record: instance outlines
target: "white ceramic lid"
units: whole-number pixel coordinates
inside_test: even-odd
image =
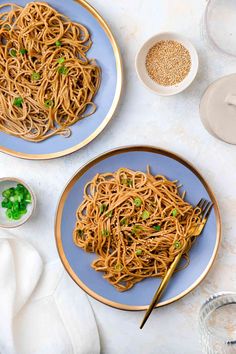
[[[231,74],[231,75],[223,77],[210,85],[205,92],[201,100],[200,109],[200,113],[201,119],[203,124],[210,134],[228,143],[232,144],[236,144],[236,74]]]

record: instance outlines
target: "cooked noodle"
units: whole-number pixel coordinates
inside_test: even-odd
[[[100,70],[95,61],[87,59],[86,52],[90,49],[92,42],[88,30],[81,24],[72,22],[47,4],[38,2],[32,2],[23,7],[13,4],[0,5],[0,131],[34,142],[42,141],[56,134],[70,136],[70,131],[69,127],[83,118],[94,113],[97,106],[92,101],[99,87],[100,81]]]
[[[73,235],[75,244],[88,252],[95,252],[99,256],[93,261],[92,266],[96,271],[104,272],[104,276],[118,291],[125,291],[132,288],[134,284],[146,278],[153,277],[163,277],[177,254],[186,246],[186,252],[185,257],[188,265],[188,252],[193,242],[192,231],[200,221],[200,209],[194,207],[182,199],[179,193],[179,188],[176,181],[171,181],[160,175],[153,176],[148,169],[146,173],[122,168],[114,173],[97,174],[85,187],[83,201],[76,212],[77,220]]]

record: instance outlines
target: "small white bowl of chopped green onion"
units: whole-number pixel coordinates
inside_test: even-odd
[[[198,71],[199,61],[197,52],[195,48],[189,40],[183,36],[176,33],[164,32],[156,35],[147,40],[140,49],[136,57],[136,70],[139,78],[147,88],[159,95],[164,96],[169,96],[177,94],[185,90],[194,80]]]
[[[19,179],[11,177],[5,178],[0,178],[0,227],[5,228],[14,228],[19,226],[25,223],[31,216],[34,210],[36,201],[34,193],[31,189],[26,183]]]

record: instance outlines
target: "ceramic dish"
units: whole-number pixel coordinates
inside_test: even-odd
[[[160,33],[152,37],[145,42],[137,54],[135,63],[138,76],[141,81],[148,88],[155,93],[161,96],[169,96],[177,94],[181,92],[187,88],[193,81],[197,73],[199,64],[197,52],[195,48],[189,40],[183,36],[176,33],[164,32],[165,33]],[[178,42],[182,44],[189,51],[191,58],[192,65],[189,73],[185,79],[177,85],[169,86],[162,86],[157,83],[149,77],[145,64],[147,54],[151,47],[161,40],[173,40]]]
[[[48,0],[47,3],[72,20],[80,22],[87,27],[91,34],[93,45],[88,54],[88,58],[95,58],[102,71],[102,76],[101,85],[97,94],[94,100],[97,106],[97,110],[93,115],[78,122],[71,127],[72,135],[68,138],[60,136],[55,136],[39,143],[34,143],[15,137],[0,132],[0,151],[22,158],[33,159],[50,159],[66,155],[78,150],[93,140],[105,127],[111,119],[116,108],[120,97],[122,84],[122,69],[120,53],[116,42],[108,26],[101,16],[86,1],[82,0],[73,1],[73,0],[62,1],[54,0]],[[21,0],[15,0],[14,3],[24,6],[29,1]]]
[[[146,171],[146,166],[150,165],[152,172],[162,174],[173,180],[178,179],[183,186],[187,193],[187,200],[194,205],[202,198],[210,200],[214,203],[214,210],[211,214],[203,233],[194,245],[190,253],[190,265],[182,271],[175,274],[158,306],[167,305],[181,298],[192,290],[202,281],[209,271],[217,254],[221,236],[221,224],[218,206],[213,193],[207,183],[194,167],[180,157],[170,152],[152,147],[144,147],[126,147],[107,152],[91,161],[78,171],[66,186],[61,196],[56,214],[55,225],[55,234],[58,251],[63,264],[70,275],[79,286],[96,299],[108,305],[125,310],[145,310],[149,304],[161,280],[157,278],[147,279],[137,284],[131,289],[123,293],[119,292],[103,278],[101,273],[93,270],[90,265],[96,255],[87,253],[73,244],[72,234],[76,219],[76,211],[83,198],[83,190],[86,183],[94,177],[96,173],[112,172],[121,167],[125,167],[135,170]]]
[[[0,227],[5,228],[14,228],[18,227],[22,225],[28,221],[32,215],[35,209],[36,202],[36,198],[34,193],[30,187],[23,181],[20,179],[12,177],[6,177],[4,178],[0,178]],[[23,185],[29,192],[31,195],[31,204],[28,204],[27,209],[27,213],[24,215],[18,220],[8,220],[5,214],[6,209],[5,209],[1,207],[1,203],[4,198],[2,196],[2,192],[12,187],[16,187],[18,183]]]

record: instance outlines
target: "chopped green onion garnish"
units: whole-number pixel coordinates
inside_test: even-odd
[[[129,187],[132,187],[133,185],[133,181],[131,179],[127,179],[127,183]]]
[[[33,72],[31,76],[32,80],[38,80],[42,77],[41,76],[39,73],[35,72]]]
[[[9,204],[8,199],[4,199],[1,204],[2,208],[8,208],[8,202]]]
[[[140,207],[142,203],[142,200],[141,199],[137,197],[137,198],[134,199],[134,202],[135,206]]]
[[[106,237],[110,235],[110,233],[107,229],[103,229],[105,230],[102,230],[102,236],[105,236]]]
[[[135,255],[141,255],[142,254],[142,250],[141,249],[137,249],[135,253],[137,254]]]
[[[126,185],[130,187],[134,186],[133,185],[133,181],[130,179],[122,179],[121,182],[121,184]]]
[[[13,210],[12,213],[12,218],[15,220],[19,220],[21,217],[21,213],[18,211]]]
[[[142,226],[138,225],[134,225],[131,230],[131,233],[134,234],[139,231],[142,231],[143,230]]]
[[[64,63],[65,59],[64,57],[60,57],[62,58],[57,59],[57,63],[61,64]]]
[[[23,99],[24,98],[18,97],[13,100],[13,105],[17,107],[22,107]]]
[[[111,218],[113,214],[113,210],[111,210],[111,211],[106,213],[106,216],[110,218]]]
[[[27,203],[31,203],[31,194],[29,193],[27,193],[25,199],[26,204]]]
[[[20,53],[23,55],[27,54],[27,50],[23,48],[24,49],[20,49]]]
[[[116,264],[114,267],[115,270],[117,271],[121,271],[123,269],[123,265],[121,264]]]
[[[161,230],[161,226],[160,225],[157,225],[153,226],[153,229],[156,231],[160,231]]]
[[[15,211],[19,211],[19,207],[20,205],[18,201],[16,201],[13,203],[12,210]]]
[[[68,74],[68,68],[67,68],[63,65],[59,67],[58,70],[59,74],[66,75]]]
[[[12,57],[16,57],[17,55],[17,51],[14,49],[10,49],[9,53]]]
[[[19,210],[22,211],[23,211],[27,209],[27,205],[28,203],[22,201],[21,203],[20,201]]]
[[[180,248],[181,247],[181,243],[179,241],[175,241],[174,245],[176,249]]]
[[[11,26],[7,24],[6,24],[2,27],[8,31],[12,30],[11,29]]]
[[[120,221],[120,225],[124,226],[128,224],[128,220],[125,218],[124,218]]]
[[[12,192],[8,189],[2,192],[2,196],[5,198],[9,198],[12,194]]]
[[[175,208],[172,212],[172,216],[175,217],[177,216],[178,212],[177,208],[176,210]]]
[[[13,212],[9,209],[7,209],[6,212],[6,216],[10,219],[12,219],[13,218],[12,213]]]
[[[9,219],[18,220],[22,217],[21,216],[27,213],[27,205],[31,203],[31,195],[27,189],[26,187],[25,187],[21,184],[16,184],[18,185],[14,188],[10,188],[2,192],[2,197],[3,195],[4,199],[1,204],[2,207],[7,209],[6,211],[6,215]]]
[[[146,210],[145,209],[142,213],[142,219],[145,220],[149,218],[150,217],[150,213]]]
[[[84,235],[84,231],[80,229],[78,231],[78,236],[81,237]]]
[[[107,210],[107,205],[103,203],[104,204],[101,204],[100,208],[99,211],[100,209],[100,214],[101,214]]]
[[[55,42],[55,45],[58,47],[60,47],[62,44],[59,40]]]
[[[53,103],[54,104],[52,100],[47,100],[44,102],[44,106],[47,108],[49,108],[53,107]]]

